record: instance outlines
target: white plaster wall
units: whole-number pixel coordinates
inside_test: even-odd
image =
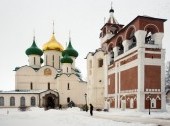
[[[38,55],[29,55],[29,66],[33,67],[34,68],[40,68],[41,66],[40,60],[40,56]],[[35,59],[35,65],[34,62],[34,57]]]
[[[62,75],[56,79],[57,83],[57,89],[60,95],[60,104],[62,104],[67,105],[68,103],[67,102],[67,98],[70,97],[70,100],[74,102],[75,104],[80,105],[84,105],[85,103],[85,95],[83,94],[87,93],[87,86],[86,82],[81,82],[77,76],[73,74],[72,74],[69,76],[68,76],[64,74]],[[68,90],[68,82],[69,84],[70,90]]]
[[[44,51],[44,65],[45,65],[53,66],[53,54],[54,56],[54,67],[57,69],[61,68],[60,58],[61,60],[62,56],[61,52],[62,54],[62,52],[54,50],[46,50],[48,51]],[[46,59],[46,55],[47,57],[47,62]]]
[[[9,107],[19,107],[20,105],[20,99],[22,96],[25,97],[25,105],[27,106],[31,106],[31,97],[34,96],[36,100],[36,105],[34,106],[39,106],[39,95],[37,94],[27,94],[25,93],[21,94],[17,94],[13,93],[15,94],[0,94],[0,98],[2,95],[4,98],[4,106],[0,106],[0,108]],[[15,97],[15,106],[10,106],[10,97]]]

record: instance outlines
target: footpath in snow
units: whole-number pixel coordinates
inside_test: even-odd
[[[76,108],[71,108],[60,110],[50,109],[52,110],[45,111],[41,108],[31,108],[27,111],[23,112],[19,111],[18,110],[17,108],[11,109],[4,108],[6,109],[0,109],[0,126],[36,126],[34,125],[41,126],[48,126],[46,125],[55,126],[157,126],[159,125],[170,126],[170,106],[168,106],[168,112],[157,113],[152,111],[150,116],[147,112],[137,112],[134,110],[126,110],[124,111],[112,109],[111,108],[109,112],[102,112],[94,111],[94,116],[90,116],[89,112],[80,111],[80,109],[75,107]]]

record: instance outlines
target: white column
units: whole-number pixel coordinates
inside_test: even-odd
[[[159,45],[160,48],[162,48],[162,40],[164,36],[164,33],[156,33],[152,35],[152,39],[153,38],[155,44],[158,45]]]
[[[123,44],[124,48],[124,52],[125,52],[129,50],[129,45],[130,47],[131,41],[129,40],[124,40],[122,44]]]
[[[144,111],[145,103],[144,104],[145,99],[144,90],[144,64],[145,66],[144,61],[144,54],[145,54],[144,50],[145,52],[144,48],[139,48],[138,51],[138,84],[137,99],[137,110],[140,111]]]
[[[144,47],[145,41],[145,39],[147,32],[143,30],[140,30],[136,31],[134,35],[135,35],[137,43],[137,46],[140,47]]]
[[[118,55],[119,46],[118,48],[117,46],[113,48],[114,56],[115,59]]]

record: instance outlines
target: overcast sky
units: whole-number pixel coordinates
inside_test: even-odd
[[[76,65],[82,72],[84,78],[86,78],[86,62],[85,58],[88,52],[95,51],[95,49],[100,47],[100,42],[99,37],[100,29],[104,23],[104,16],[107,20],[109,16],[109,12],[111,5],[111,0],[0,0],[0,55],[0,90],[8,90],[15,89],[15,72],[13,71],[16,67],[21,66],[28,65],[28,58],[24,51],[31,46],[33,39],[33,32],[35,28],[36,44],[37,42],[38,47],[42,48],[43,44],[47,42],[50,38],[52,34],[52,23],[54,19],[55,25],[55,35],[57,40],[65,47],[67,41],[68,43],[69,30],[71,31],[71,35],[72,43],[73,47],[79,52],[79,57],[77,58]],[[165,24],[165,33],[163,41],[163,46],[166,50],[166,61],[170,60],[170,48],[169,44],[170,36],[170,1],[168,0],[112,0],[113,4],[113,9],[115,10],[114,15],[118,22],[122,24],[126,25],[138,15],[146,15],[155,17],[160,18],[169,19]]]

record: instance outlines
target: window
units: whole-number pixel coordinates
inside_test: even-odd
[[[54,54],[52,58],[53,68],[54,66]]]
[[[99,59],[98,62],[98,67],[102,67],[103,65],[103,59]]]
[[[31,106],[35,106],[36,104],[35,97],[33,97],[35,96],[31,97]]]
[[[70,90],[70,84],[68,82],[67,89],[68,90]]]
[[[25,106],[25,97],[22,96],[20,99],[20,106]]]
[[[67,74],[68,72],[68,66],[67,68]]]
[[[31,81],[30,86],[31,91],[33,88],[33,83]]]
[[[10,106],[15,106],[15,97],[10,97]]]
[[[50,83],[48,81],[48,90],[50,90]]]
[[[36,64],[36,60],[34,56],[34,66]]]
[[[67,98],[67,103],[71,102],[70,101],[70,97]]]
[[[4,97],[0,97],[0,106],[4,106]]]

